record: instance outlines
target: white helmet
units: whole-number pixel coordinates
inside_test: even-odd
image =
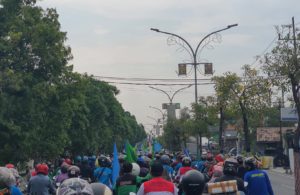
[[[140,172],[140,168],[138,164],[136,163],[132,163],[133,169],[132,167],[132,172],[131,173],[136,176],[139,176]]]
[[[79,194],[84,195],[93,195],[93,191],[91,185],[86,181],[82,179],[78,178],[69,178],[71,179],[66,179],[60,186],[57,191],[57,195],[75,195]]]

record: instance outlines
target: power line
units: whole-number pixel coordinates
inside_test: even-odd
[[[176,86],[189,85],[194,85],[194,83],[168,83],[170,84],[162,83],[141,83],[125,82],[117,82],[109,81],[105,81],[103,82],[114,84],[129,85],[144,85],[149,86],[153,85],[156,86],[154,85],[167,86],[174,86],[178,85]],[[198,85],[212,85],[215,83],[198,83]]]
[[[174,79],[166,78],[168,79],[160,78],[136,78],[116,77],[100,76],[92,76],[96,79],[100,79],[117,80],[134,81],[154,81],[171,82],[185,82],[194,81],[194,79]],[[209,81],[212,79],[196,79],[199,81]]]
[[[268,45],[266,48],[265,50],[264,48],[264,50],[251,64],[252,67],[261,57],[262,56],[267,52],[267,51],[273,44],[277,39],[277,35]],[[258,66],[256,65],[254,68],[255,68]]]

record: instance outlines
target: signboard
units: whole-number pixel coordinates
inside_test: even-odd
[[[205,75],[212,75],[213,73],[213,68],[212,63],[205,63],[204,66],[204,71]]]
[[[257,142],[280,142],[280,127],[258,127],[256,131],[257,137]],[[295,130],[295,127],[282,127],[281,129],[283,136],[287,130]]]
[[[178,75],[180,76],[188,74],[186,72],[186,64],[178,64]]]
[[[298,114],[296,110],[296,108],[281,108],[281,121],[298,121]]]
[[[257,141],[260,142],[279,142],[280,140],[280,128],[275,127],[277,128],[267,127],[265,128],[263,127],[259,128],[257,128]]]

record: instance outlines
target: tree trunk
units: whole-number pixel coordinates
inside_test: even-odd
[[[224,127],[224,111],[222,106],[220,106],[219,111],[220,111],[220,115],[219,128],[219,145],[221,151],[223,148],[224,148],[222,136],[224,131],[223,129]]]
[[[250,152],[250,146],[249,133],[248,120],[247,111],[243,103],[242,102],[238,103],[240,104],[241,112],[242,110],[243,123],[243,127],[245,142],[245,148],[247,153]]]
[[[295,193],[296,195],[300,195],[300,154],[299,148],[300,130],[300,97],[298,97],[299,84],[295,77],[292,75],[290,75],[291,82],[292,86],[293,97],[298,114],[298,126],[295,134],[294,147],[294,166],[295,184]]]

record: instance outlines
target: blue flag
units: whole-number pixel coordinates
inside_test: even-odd
[[[117,178],[119,177],[120,167],[119,161],[118,159],[118,155],[116,143],[114,143],[113,159],[112,166],[112,178],[113,186],[115,186]]]
[[[156,142],[155,141],[153,148],[154,148],[154,152],[160,152],[161,148],[162,150],[162,145],[160,143]]]
[[[190,151],[186,148],[185,147],[184,152],[185,156],[190,157],[189,152]]]

